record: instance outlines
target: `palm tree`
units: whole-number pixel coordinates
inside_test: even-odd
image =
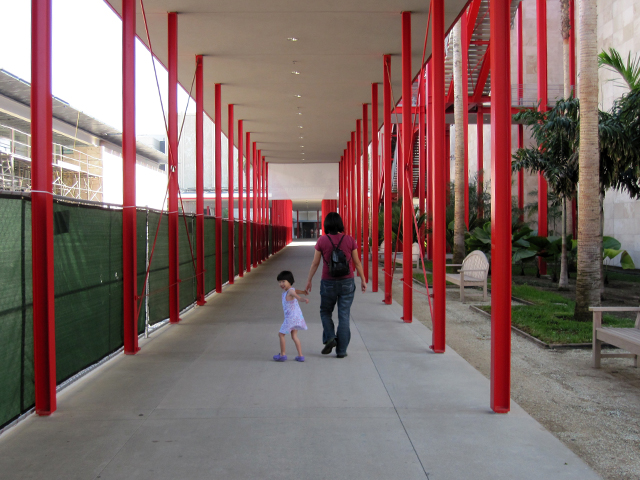
[[[599,67],[604,67],[620,74],[628,87],[632,91],[640,89],[640,59],[637,55],[632,61],[631,57],[631,53],[628,54],[627,63],[625,64],[619,52],[613,48],[610,48],[608,52],[602,51],[598,56],[598,63]]]
[[[580,219],[578,225],[578,247],[575,319],[581,321],[590,321],[591,317],[589,306],[600,306],[600,292],[602,237],[600,225],[600,174],[599,169],[600,161],[599,136],[597,38],[597,0],[581,0],[579,4],[580,63],[578,96],[581,104],[580,117],[580,132],[579,160],[580,183],[578,195],[578,202],[580,206]]]
[[[560,0],[561,12],[561,33],[563,40],[563,62],[564,84],[564,98],[569,98],[574,92],[571,91],[570,64],[570,43],[569,43],[571,32],[571,23],[573,20],[570,16],[570,0]]]
[[[465,217],[464,192],[464,133],[463,129],[464,121],[464,110],[462,75],[462,60],[461,27],[462,22],[458,21],[454,27],[453,32],[453,60],[454,90],[455,136],[455,178],[454,182],[455,192],[454,237],[453,252],[453,264],[461,264],[465,256],[465,235],[466,229],[464,215]]]

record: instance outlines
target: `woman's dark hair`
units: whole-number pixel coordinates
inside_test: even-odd
[[[288,281],[290,285],[294,285],[294,278],[292,272],[288,271],[283,271],[278,274],[277,279],[278,281],[282,281],[284,280]]]
[[[324,234],[336,234],[344,232],[344,227],[343,222],[339,214],[335,212],[331,212],[327,214],[324,220]]]

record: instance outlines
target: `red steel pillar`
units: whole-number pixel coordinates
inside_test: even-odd
[[[462,50],[461,54],[462,66],[462,84],[463,106],[463,119],[464,153],[464,214],[465,224],[468,231],[469,225],[469,178],[468,155],[468,127],[469,123],[468,114],[468,63],[469,45],[467,21],[468,12],[464,11],[462,15],[461,20],[461,42]]]
[[[352,236],[351,225],[351,217],[352,213],[351,208],[351,198],[353,194],[351,183],[351,178],[352,174],[351,167],[351,150],[350,145],[348,140],[347,143],[347,147],[345,151],[345,157],[346,187],[347,193],[345,201],[345,209],[346,217],[343,221],[346,233]]]
[[[484,178],[483,172],[484,168],[483,164],[484,158],[484,137],[483,112],[482,108],[478,108],[477,119],[477,164],[478,178],[477,182],[478,190],[478,217],[483,219],[484,213],[483,193],[484,191]]]
[[[419,120],[418,133],[419,168],[417,185],[419,204],[419,213],[421,216],[425,214],[425,205],[426,185],[425,181],[426,157],[426,100],[425,102],[426,90],[425,71],[423,66],[420,72],[418,95]],[[424,235],[425,227],[424,222],[418,233],[418,240],[423,256],[425,241]]]
[[[431,87],[431,94],[433,105],[433,139],[433,185],[434,189],[433,202],[433,283],[433,343],[431,347],[435,353],[444,353],[446,345],[445,337],[446,303],[445,276],[446,234],[446,209],[445,205],[446,197],[446,171],[449,167],[449,159],[445,157],[445,115],[444,94],[445,90],[444,79],[444,50],[445,33],[444,24],[444,0],[433,0],[432,47],[432,63],[433,73]]]
[[[434,134],[433,125],[433,71],[431,60],[427,65],[427,91],[426,95],[427,107],[427,122],[428,120],[427,137],[428,141],[427,146],[427,206],[426,210],[427,214],[427,227],[432,233],[433,223],[433,211],[434,185],[433,181],[434,173],[433,151],[434,145],[433,136]],[[427,259],[433,260],[433,233],[427,234]]]
[[[391,111],[392,107],[391,102],[391,86],[390,81],[391,55],[384,55],[383,60],[384,69],[383,78],[383,121],[384,125],[383,148],[384,190],[384,266],[385,282],[384,304],[392,304],[392,227],[391,223],[392,203],[391,199],[392,195],[391,166],[392,161],[391,152]]]
[[[233,195],[234,186],[234,108],[233,104],[229,104],[228,107],[228,223],[229,221],[228,230],[228,264],[229,284],[233,284],[235,275],[234,266],[234,193]]]
[[[523,37],[522,14],[522,3],[518,5],[517,16],[517,58],[518,64],[517,68],[518,82],[518,106],[522,106],[523,86]],[[524,169],[519,169],[517,176],[518,207],[522,212],[524,208]],[[518,139],[517,148],[523,148],[524,130],[522,124],[518,124]],[[523,212],[520,216],[520,221],[524,221],[524,215]]]
[[[269,257],[268,240],[268,228],[271,222],[270,218],[270,214],[268,192],[268,163],[265,158],[264,167],[264,186],[265,208],[265,234],[266,238],[265,247],[265,259]]]
[[[137,310],[137,256],[136,221],[136,145],[135,122],[135,32],[136,10],[135,0],[123,0],[122,7],[122,78],[123,122],[122,145],[123,169],[123,208],[122,212],[123,256],[123,308],[124,326],[123,330],[124,344],[124,354],[134,354],[138,351]]]
[[[252,232],[252,244],[253,260],[252,258],[253,267],[256,268],[258,263],[257,260],[257,238],[258,240],[257,231],[258,227],[257,210],[257,156],[258,154],[256,142],[254,140],[253,145],[253,161],[252,159],[253,174],[252,183],[253,181],[252,203],[253,225]]]
[[[338,211],[341,216],[343,216],[343,210],[342,206],[343,196],[343,175],[344,177],[343,168],[343,156],[341,156],[339,164],[339,169],[338,180],[339,184],[338,193],[338,203],[339,209]]]
[[[239,276],[243,278],[244,266],[244,230],[243,207],[243,158],[244,154],[243,141],[243,120],[238,120],[238,175],[237,173],[238,181],[238,227],[239,231],[238,242],[238,254]]]
[[[256,165],[256,169],[255,173],[256,177],[256,193],[255,197],[256,205],[256,266],[262,263],[262,218],[261,199],[261,178],[262,168],[261,164],[262,158],[260,149],[257,150]]]
[[[353,213],[351,217],[352,223],[352,235],[357,238],[357,229],[358,213],[357,198],[358,198],[356,185],[357,181],[357,171],[356,146],[355,131],[351,132],[350,152],[351,160],[351,177],[353,194],[352,199],[351,209]]]
[[[215,84],[215,190],[216,194],[215,209],[215,234],[216,284],[216,293],[222,293],[222,210],[221,187],[221,179],[222,175],[221,170],[221,84]]]
[[[355,155],[356,163],[355,161],[356,175],[356,212],[355,210],[356,218],[356,238],[358,254],[359,258],[362,259],[362,241],[363,237],[362,232],[362,207],[363,203],[362,180],[361,140],[361,121],[359,118],[356,122],[356,134]]]
[[[379,221],[378,217],[379,207],[379,176],[380,178],[378,155],[378,87],[377,83],[372,83],[372,157],[372,184],[371,188],[372,196],[371,210],[372,220],[372,292],[378,292],[378,271],[379,267],[378,254],[378,236]]]
[[[411,60],[411,12],[401,12],[402,24],[401,32],[402,38],[402,99],[403,105],[402,114],[403,134],[402,138],[403,152],[402,161],[398,160],[398,179],[402,174],[403,182],[403,260],[403,319],[405,323],[412,323],[413,297],[413,270],[412,261],[413,217],[414,213],[413,202],[413,185],[412,178],[413,174],[412,147],[413,134],[412,121],[412,83]]]
[[[32,183],[31,199],[32,253],[33,331],[35,401],[36,414],[44,416],[49,415],[56,410],[56,361],[55,328],[54,265],[52,174],[52,106],[51,83],[51,30],[52,19],[51,0],[32,0],[31,11],[31,82]]]
[[[246,268],[247,272],[251,272],[251,256],[253,224],[251,216],[251,195],[250,197],[252,183],[251,182],[251,147],[250,132],[247,132],[245,145],[246,151],[246,160],[245,164],[246,172],[246,224],[247,228],[246,261]]]
[[[536,20],[537,34],[537,72],[538,90],[539,110],[546,112],[548,102],[547,79],[547,27],[546,0],[536,0],[537,16]],[[547,194],[548,186],[543,174],[539,172],[538,177],[538,236],[548,236],[548,226],[547,211],[548,207]],[[546,262],[540,259],[539,264],[540,274],[546,274]]]
[[[170,323],[176,323],[180,322],[179,313],[180,309],[179,282],[179,228],[178,185],[178,127],[177,112],[178,74],[177,69],[178,55],[177,34],[178,22],[178,13],[172,12],[168,14],[168,121],[169,165],[169,195],[168,216],[169,238],[169,313]]]
[[[204,143],[203,122],[204,118],[203,93],[203,55],[197,55],[196,58],[196,154],[196,231],[197,235],[196,240],[196,250],[197,264],[196,268],[197,280],[197,304],[201,306],[206,303],[205,298],[206,288],[205,290],[204,259],[205,255],[204,234],[204,164],[203,157]]]
[[[492,176],[491,182],[492,222],[492,247],[491,251],[492,275],[491,325],[491,407],[495,413],[507,413],[510,409],[511,316],[511,178],[511,103],[510,64],[510,22],[509,5],[506,1],[490,3],[491,28],[490,33],[492,40],[490,48],[492,91],[501,93],[492,96],[491,108]]]
[[[369,173],[368,150],[368,104],[363,104],[363,151],[362,160],[363,182],[363,267],[363,271],[365,278],[365,283],[368,283],[369,273]]]

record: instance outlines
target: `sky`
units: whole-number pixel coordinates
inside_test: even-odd
[[[52,0],[52,94],[75,108],[117,129],[122,130],[122,102],[121,87],[122,81],[121,22],[119,18],[103,0]],[[30,40],[31,0],[0,0],[0,15],[3,19],[3,47],[0,51],[0,67],[30,83],[31,73],[31,44]],[[143,43],[136,39],[136,134],[165,134],[165,127],[150,53]],[[167,72],[161,64],[156,63],[159,84],[165,109],[167,104]],[[184,113],[189,95],[179,86],[178,101],[178,111]],[[191,99],[188,112],[195,113],[195,103]],[[151,38],[152,44],[162,40]]]

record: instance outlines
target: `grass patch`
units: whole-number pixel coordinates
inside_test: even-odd
[[[576,322],[573,318],[575,303],[558,294],[542,291],[534,287],[526,285],[513,285],[512,292],[514,296],[534,303],[534,305],[524,305],[512,306],[512,324],[521,330],[547,343],[553,344],[588,343],[592,342],[592,322]],[[620,318],[609,315],[603,315],[603,324],[608,326],[629,328],[634,326],[634,320]],[[490,313],[491,309],[490,305],[479,308]]]
[[[421,273],[413,273],[413,278],[421,283],[424,283],[424,275]],[[430,287],[433,286],[433,276],[431,273],[427,273],[427,280]],[[445,285],[456,285],[452,283],[447,281]]]

